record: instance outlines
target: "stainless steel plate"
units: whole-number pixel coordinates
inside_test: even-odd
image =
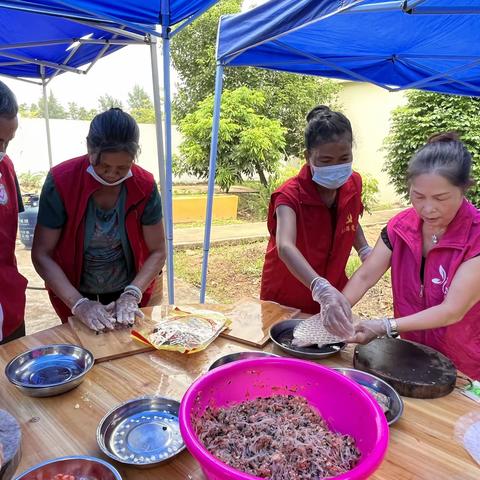
[[[76,387],[83,381],[84,377],[94,364],[94,357],[89,351],[79,346],[67,344],[41,346],[23,353],[11,360],[5,368],[5,373],[10,382],[27,395],[37,397],[43,397],[61,394]]]
[[[102,460],[94,457],[86,456],[72,456],[70,457],[65,457],[49,460],[36,465],[19,475],[15,480],[28,480],[51,479],[58,474],[67,474],[74,475],[77,480],[123,480],[119,473],[113,466]]]
[[[277,355],[266,352],[256,351],[245,351],[226,355],[219,358],[213,363],[210,366],[208,370],[213,370],[213,369],[227,364],[235,361],[254,358],[265,357],[277,357]]]
[[[270,330],[270,337],[276,346],[295,357],[310,359],[320,359],[329,357],[339,352],[344,348],[346,344],[342,342],[333,344],[325,345],[319,349],[318,346],[300,347],[292,345],[294,327],[304,320],[296,319],[292,319],[279,322],[273,325]]]
[[[378,392],[387,396],[389,400],[389,409],[385,414],[388,424],[391,425],[397,421],[402,415],[404,407],[403,401],[395,389],[390,385],[381,379],[371,374],[352,368],[333,368],[338,372],[363,386],[368,387]]]
[[[122,463],[144,467],[152,467],[173,457],[183,450],[185,446],[180,433],[178,416],[179,402],[166,398],[154,396],[147,396],[131,400],[117,406],[102,419],[97,429],[97,442],[102,451],[111,458]]]

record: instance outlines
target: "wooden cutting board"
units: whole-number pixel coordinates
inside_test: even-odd
[[[80,345],[89,350],[93,355],[97,363],[143,352],[154,349],[133,339],[130,334],[130,329],[120,329],[98,334],[87,327],[80,321],[74,317],[70,317],[68,321],[71,328],[78,338]]]
[[[405,340],[385,338],[381,338],[373,341],[366,345],[360,345],[355,348],[353,361],[354,367],[380,377],[395,388],[400,395],[417,398],[437,398],[449,394],[454,388],[456,381],[456,368],[450,360],[439,352],[427,346]]]

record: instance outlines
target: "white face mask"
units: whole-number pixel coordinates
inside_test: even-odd
[[[89,165],[89,166],[86,171],[97,181],[101,184],[105,186],[116,186],[122,183],[133,175],[130,169],[127,174],[123,177],[115,182],[111,183],[107,182],[96,173],[92,165]]]
[[[0,162],[2,161],[6,154],[6,152],[0,152]]]
[[[352,162],[347,163],[322,167],[311,166],[312,174],[312,180],[316,183],[328,189],[337,189],[347,182],[352,173]]]

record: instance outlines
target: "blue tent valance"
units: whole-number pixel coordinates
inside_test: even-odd
[[[248,12],[222,18],[219,32],[217,57],[220,64],[227,66],[252,66],[298,73],[358,81],[367,81],[388,89],[421,88],[440,92],[464,95],[480,95],[480,0],[415,0],[403,1],[369,0],[280,0],[269,2]]]

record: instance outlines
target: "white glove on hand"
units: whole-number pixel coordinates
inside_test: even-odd
[[[346,340],[350,343],[355,343],[366,344],[376,338],[383,337],[387,334],[386,317],[381,319],[366,320],[359,323],[355,326],[355,334]]]
[[[354,333],[354,329],[353,325],[351,307],[347,299],[334,287],[325,279],[321,277],[318,277],[312,281],[311,291],[313,300],[319,303],[321,307],[320,311],[325,329],[333,335],[342,338],[350,338]]]
[[[112,330],[114,327],[115,320],[110,311],[112,304],[105,306],[98,302],[86,299],[74,307],[73,314],[78,318],[89,328],[96,331],[101,331],[105,329]]]
[[[371,248],[368,244],[359,249],[357,253],[360,258],[360,259],[363,264],[364,262],[369,255],[370,255],[373,250],[372,246]]]
[[[138,298],[134,294],[127,292],[122,293],[115,303],[115,313],[117,322],[121,324],[126,325],[132,326],[135,321],[135,315],[142,319],[144,315],[139,308],[138,303]]]

